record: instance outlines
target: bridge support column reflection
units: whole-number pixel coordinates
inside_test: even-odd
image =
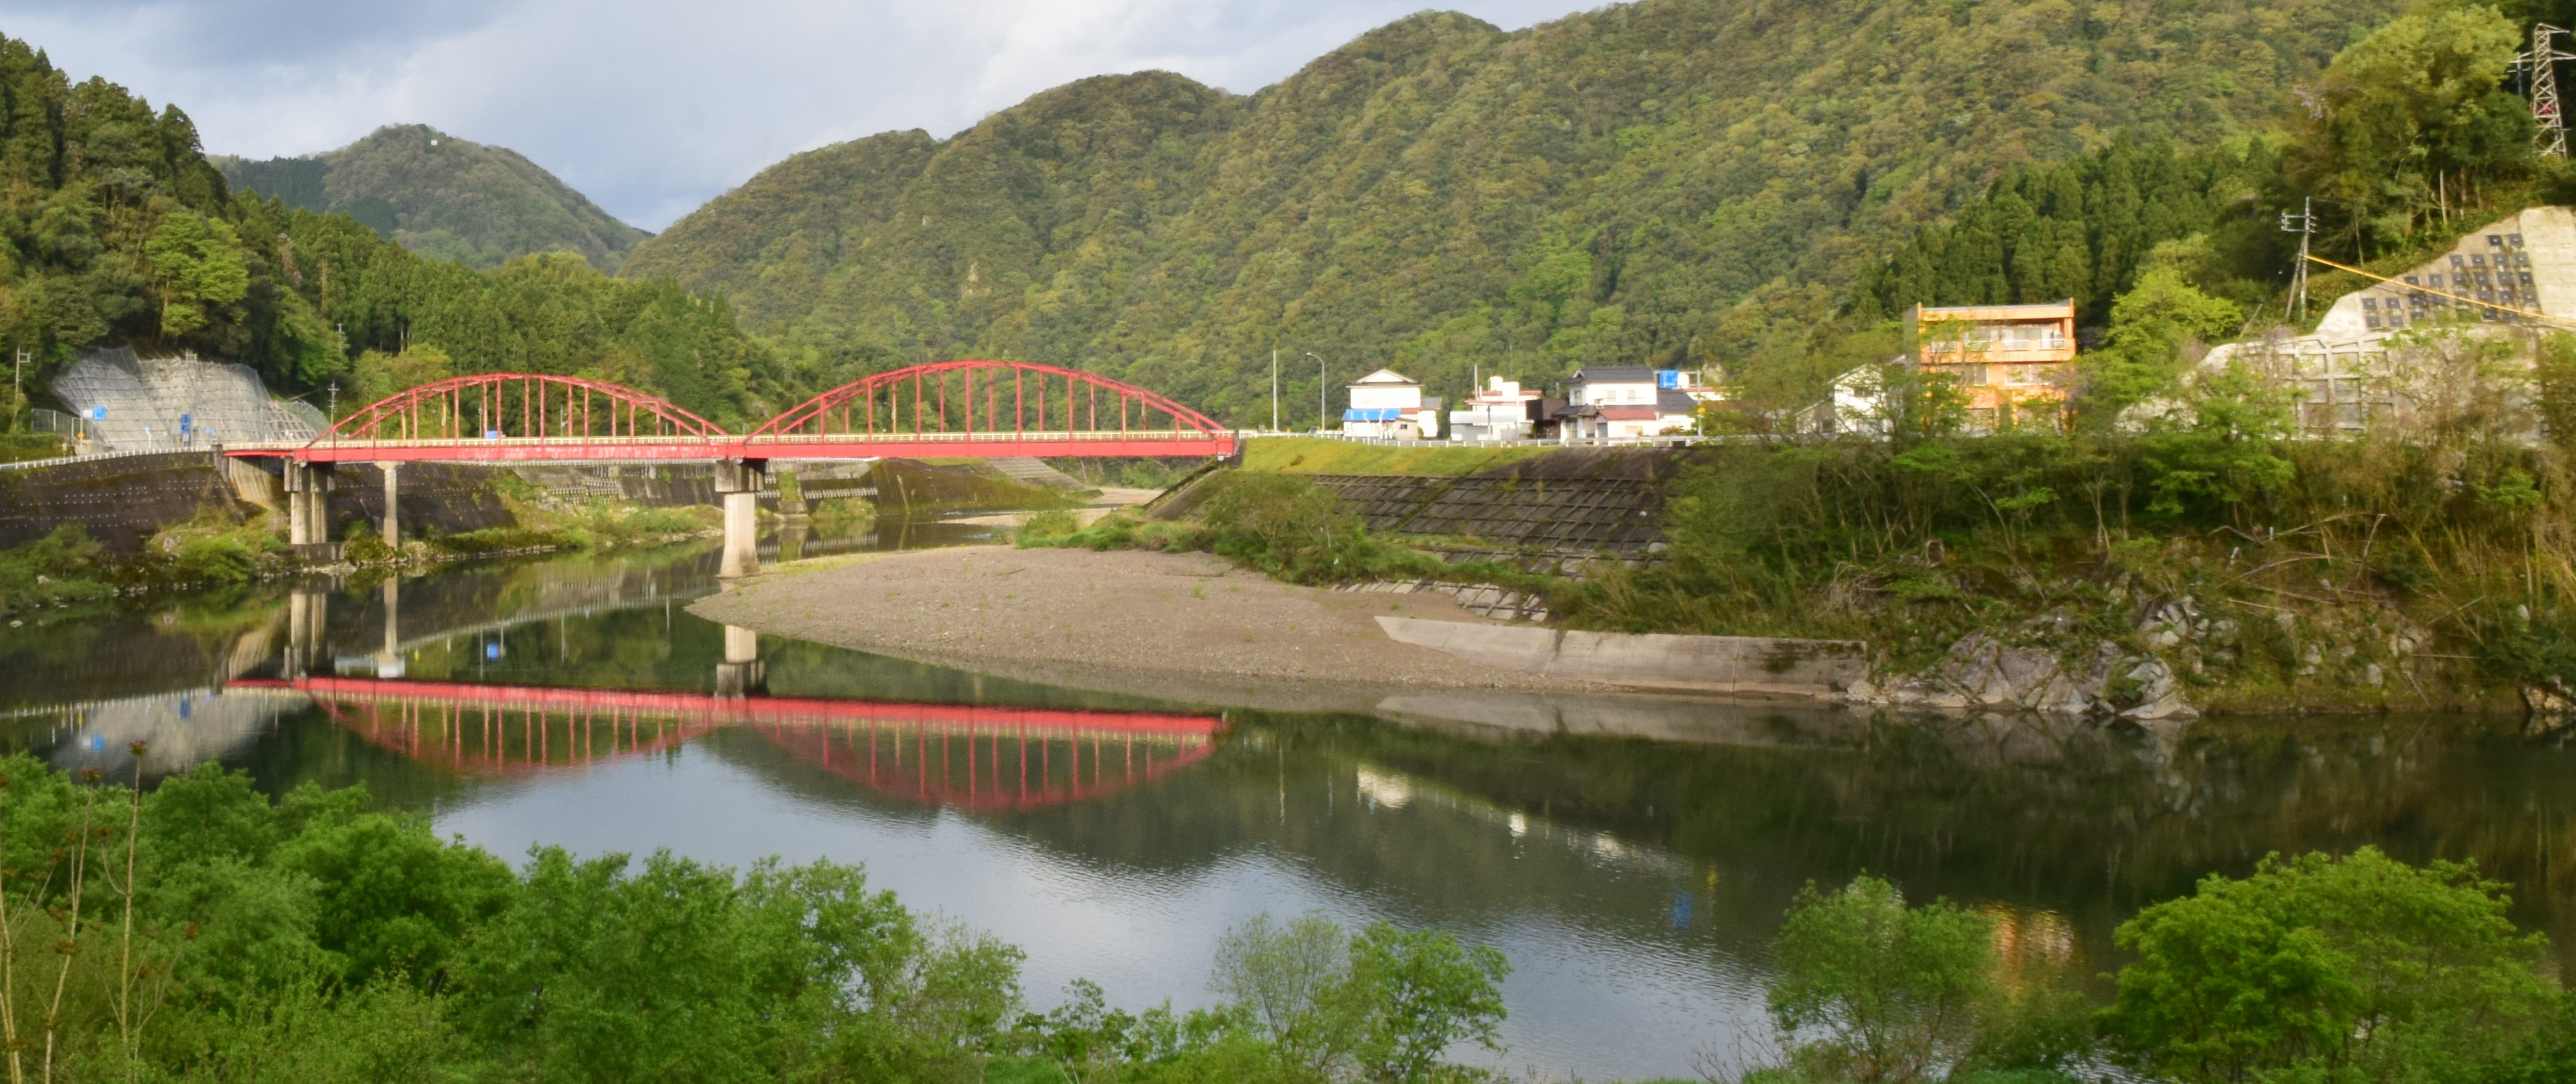
[[[385,679],[399,679],[405,676],[406,666],[400,647],[398,618],[399,606],[399,576],[387,577],[382,585],[381,594],[384,610],[382,647],[377,657],[377,677]]]
[[[292,680],[310,675],[324,653],[328,592],[319,589],[299,587],[290,591],[288,601],[289,632],[287,650],[284,661],[287,679]]]
[[[724,660],[716,671],[716,695],[720,697],[737,698],[766,694],[765,669],[759,658],[758,635],[754,630],[728,625],[724,629]]]
[[[721,460],[716,464],[715,481],[723,506],[724,535],[719,574],[723,578],[737,578],[757,572],[757,498],[765,479],[766,462],[758,460]]]

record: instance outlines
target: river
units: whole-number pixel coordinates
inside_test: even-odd
[[[2519,735],[2519,720],[2453,717],[2204,722],[2166,732],[2065,723],[1928,721],[1664,700],[1636,702],[1670,740],[1540,733],[1484,724],[1579,714],[1560,701],[1391,702],[1377,715],[1313,716],[1154,702],[997,679],[719,627],[686,614],[686,601],[717,590],[712,550],[683,548],[466,566],[397,581],[265,585],[0,630],[0,740],[65,767],[124,764],[127,742],[145,738],[155,776],[214,761],[249,772],[266,788],[352,784],[507,858],[547,842],[585,853],[670,851],[734,867],[768,856],[864,863],[875,886],[1026,949],[1025,987],[1043,1008],[1075,977],[1098,981],[1115,1004],[1206,1004],[1208,968],[1220,933],[1264,911],[1437,926],[1508,953],[1506,1068],[1563,1080],[1685,1076],[1762,1050],[1767,942],[1799,886],[1878,872],[1918,899],[1945,895],[1991,913],[2016,973],[2095,976],[2118,965],[2111,930],[2141,905],[2184,893],[2206,873],[2243,873],[2266,853],[2376,844],[2407,860],[2470,859],[2514,888],[2516,921],[2551,935],[2562,971],[2576,953],[2576,748]],[[925,524],[848,545],[974,542],[974,530]]]

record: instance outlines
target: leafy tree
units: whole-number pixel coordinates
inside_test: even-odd
[[[2523,38],[2520,28],[2490,4],[2450,0],[2426,4],[2395,18],[2336,55],[2318,86],[2310,90],[2285,175],[2294,189],[2318,195],[2342,225],[2341,236],[2349,251],[2364,255],[2413,235],[2446,190],[2521,173],[2531,165],[2529,107],[2503,84]]]
[[[1444,1056],[1453,1045],[1469,1041],[1499,1053],[1498,1027],[1505,1014],[1498,986],[1510,967],[1498,949],[1461,946],[1450,933],[1405,930],[1380,922],[1352,937],[1321,915],[1306,915],[1282,924],[1265,914],[1224,936],[1211,987],[1229,1000],[1243,1025],[1264,1044],[1288,1079],[1318,1081],[1358,1080],[1378,1084],[1423,1084],[1452,1074]]]
[[[1987,995],[1994,965],[1988,920],[1944,900],[1914,908],[1885,880],[1861,876],[1844,890],[1826,895],[1810,884],[1799,894],[1774,944],[1780,972],[1769,993],[1770,1012],[1793,1045],[1793,1061],[1804,1070],[1825,1079],[1892,1084],[1936,1080],[1972,1048],[1976,1006]]]
[[[511,905],[473,943],[459,973],[465,1031],[545,1079],[717,1081],[829,1072],[885,1081],[936,1079],[974,1055],[973,1039],[993,1033],[1017,1001],[1017,951],[988,941],[928,930],[886,892],[868,892],[860,870],[824,863],[790,869],[764,862],[742,877],[660,853],[632,872],[622,854],[579,863],[558,848],[538,850]]]
[[[1362,1079],[1378,1084],[1415,1084],[1436,1079],[1452,1046],[1470,1041],[1496,1054],[1503,1050],[1497,1029],[1506,1014],[1498,985],[1511,970],[1502,952],[1489,946],[1465,947],[1446,931],[1405,931],[1382,922],[1372,924],[1351,940],[1348,987],[1341,996],[1358,1003],[1363,1024],[1351,1051]]]
[[[2081,415],[2097,425],[2110,425],[2127,407],[2173,390],[2184,370],[2186,345],[2216,343],[2233,337],[2244,316],[2230,301],[2208,296],[2190,285],[2179,270],[2163,266],[2142,274],[2136,287],[2120,297],[2113,307],[2111,328],[2101,348],[2079,354],[2080,389],[2076,402]]]
[[[186,211],[176,211],[166,216],[144,246],[158,285],[161,305],[160,328],[164,335],[183,336],[207,325],[210,310],[232,306],[242,300],[249,288],[249,273],[239,240],[230,224]]]
[[[2242,514],[2255,502],[2277,492],[2291,481],[2295,467],[2280,451],[2296,420],[2291,396],[2240,363],[2231,363],[2222,371],[2197,378],[2187,397],[2188,420],[2180,424],[2158,424],[2141,442],[2153,497],[2146,510],[2167,515],[2181,514],[2197,504],[2214,506]]]
[[[2413,868],[2368,847],[2347,856],[2269,857],[2244,880],[2211,875],[2192,896],[2150,906],[2118,929],[2116,943],[2138,957],[2118,973],[2118,999],[2102,1016],[2103,1029],[2128,1063],[2140,1070],[2187,1082],[2259,1079],[2489,1080],[2497,1066],[2538,1038],[2558,1009],[2556,993],[2537,971],[2542,938],[2515,933],[2500,886],[2453,862]]]

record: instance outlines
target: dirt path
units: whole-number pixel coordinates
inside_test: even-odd
[[[764,632],[1023,679],[1181,700],[1334,710],[1365,710],[1390,692],[1407,689],[1566,690],[1581,686],[1471,663],[1387,638],[1372,618],[1381,614],[1481,623],[1444,596],[1346,593],[1283,584],[1210,555],[971,547],[895,554],[808,572],[789,567],[691,605],[699,616]]]

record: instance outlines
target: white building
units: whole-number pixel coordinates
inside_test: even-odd
[[[1348,385],[1349,403],[1343,418],[1343,430],[1348,436],[1379,439],[1436,439],[1440,426],[1439,399],[1424,399],[1421,383],[1389,369],[1380,369]]]
[[[1650,436],[1690,431],[1695,425],[1697,402],[1682,390],[1681,373],[1673,370],[1658,371],[1644,366],[1596,366],[1577,371],[1570,384],[1566,408],[1559,412],[1563,436],[1574,439],[1589,439]]]
[[[1536,390],[1524,390],[1518,382],[1497,376],[1487,378],[1487,386],[1461,402],[1461,409],[1449,412],[1449,434],[1452,441],[1488,441],[1529,439],[1537,420],[1541,396]]]

